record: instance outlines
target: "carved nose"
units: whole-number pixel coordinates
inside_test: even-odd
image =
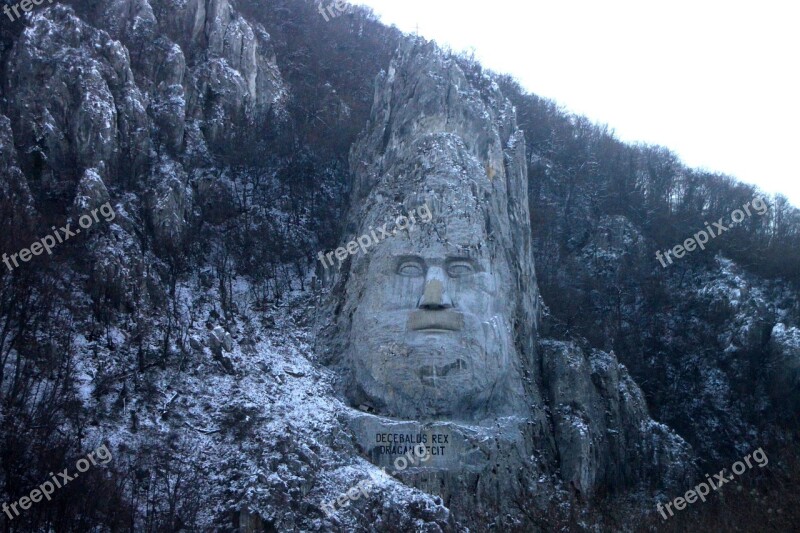
[[[424,291],[418,302],[418,308],[431,310],[452,308],[454,304],[444,288],[444,275],[442,269],[435,267],[430,267],[426,279]]]

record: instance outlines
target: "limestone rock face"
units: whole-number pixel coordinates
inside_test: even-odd
[[[32,219],[35,215],[34,202],[32,195],[24,176],[18,165],[17,152],[14,146],[14,137],[10,121],[5,115],[0,114],[0,197],[8,203],[9,211],[12,215],[12,219],[6,221],[9,227],[19,228],[31,225]]]
[[[175,151],[182,146],[187,121],[194,121],[202,129],[204,140],[212,145],[219,145],[231,139],[230,122],[243,119],[263,120],[270,111],[281,113],[286,92],[271,46],[269,34],[261,27],[248,22],[235,11],[228,0],[191,0],[184,2],[165,0],[112,0],[99,16],[114,29],[114,36],[122,41],[132,52],[133,68],[147,80],[156,122],[162,126],[164,139]]]
[[[233,10],[228,0],[195,0],[183,3],[164,0],[113,0],[81,14],[107,31],[99,30],[83,21],[71,8],[58,4],[32,14],[30,27],[16,43],[9,57],[5,91],[10,99],[8,108],[19,146],[38,147],[23,154],[25,165],[43,167],[43,186],[54,194],[71,192],[77,178],[63,176],[64,169],[95,169],[109,187],[121,169],[144,178],[154,140],[163,142],[174,156],[189,148],[192,156],[202,155],[206,145],[218,147],[231,140],[235,123],[266,120],[269,115],[282,115],[286,91],[267,32],[261,27],[248,22]],[[193,130],[200,132],[200,137],[190,135]]]
[[[655,486],[662,483],[670,485],[680,481],[685,473],[685,465],[691,462],[689,446],[666,427],[651,420],[647,412],[645,401],[639,388],[613,354],[593,350],[588,354],[574,342],[543,340],[541,344],[548,401],[552,412],[555,440],[561,462],[561,476],[572,488],[584,495],[591,495],[596,487],[601,484],[618,488],[646,480]]]
[[[108,191],[103,181],[98,172],[94,169],[86,169],[81,179],[78,184],[73,205],[73,217],[77,217],[99,207],[110,200]]]
[[[773,358],[770,362],[771,373],[770,371],[772,393],[778,402],[784,405],[787,412],[796,413],[799,402],[798,403],[796,392],[800,386],[800,330],[796,328],[787,328],[785,324],[779,323],[773,327],[770,342]]]
[[[31,24],[9,53],[4,91],[9,101],[9,117],[19,151],[15,156],[24,172],[35,176],[31,190],[36,209],[48,209],[48,203],[71,203],[78,211],[89,198],[107,198],[109,190],[129,186],[146,188],[148,220],[155,229],[157,247],[162,250],[179,249],[194,204],[187,170],[210,165],[209,151],[229,149],[250,125],[282,114],[286,91],[267,32],[257,24],[248,22],[225,0],[113,0],[88,6],[79,4],[72,8],[59,4],[38,10],[31,17]]]
[[[187,219],[191,208],[193,196],[186,183],[188,179],[182,167],[165,156],[154,169],[155,186],[148,198],[149,209],[153,228],[160,244],[166,247],[175,246],[181,242],[186,219]]]
[[[356,186],[350,228],[353,236],[370,235],[376,228],[387,228],[392,235],[362,254],[353,255],[340,333],[345,346],[343,364],[351,370],[349,391],[354,404],[371,403],[379,413],[407,417],[438,417],[475,422],[485,417],[527,413],[527,396],[536,396],[536,390],[525,390],[524,379],[531,371],[538,314],[538,299],[528,225],[524,143],[515,126],[513,112],[494,86],[487,86],[485,94],[472,87],[456,64],[429,45],[407,47],[379,81],[372,124],[350,155]],[[403,216],[412,219],[405,230]],[[501,102],[499,112],[490,102]]]
[[[42,188],[55,195],[69,194],[75,183],[74,168],[81,172],[89,167],[100,170],[103,181],[112,181],[120,165],[132,166],[135,171],[143,166],[149,150],[148,123],[145,98],[134,82],[127,51],[123,45],[104,32],[87,25],[68,8],[58,5],[32,15],[31,24],[11,51],[5,90],[11,101],[10,117],[19,145],[30,147],[25,156],[30,166],[41,168]]]
[[[584,350],[572,339],[555,340],[539,339],[541,306],[532,253],[525,142],[513,109],[490,77],[469,71],[431,45],[417,42],[402,47],[387,71],[378,77],[371,121],[349,157],[355,185],[345,241],[356,243],[340,260],[327,309],[336,319],[320,334],[330,362],[341,376],[341,392],[354,409],[346,418],[359,449],[376,465],[390,466],[418,443],[441,453],[430,460],[402,472],[404,482],[442,497],[457,516],[472,518],[497,512],[527,520],[522,500],[538,506],[562,487],[589,499],[601,484],[613,490],[679,480],[689,473],[691,449],[680,437],[650,419],[641,391],[612,354]]]
[[[515,125],[513,109],[487,77],[471,83],[457,63],[430,44],[410,44],[401,49],[387,72],[379,77],[370,125],[350,152],[355,184],[346,240],[376,234],[372,246],[347,258],[330,295],[341,303],[328,338],[332,363],[342,374],[342,391],[352,406],[368,410],[370,414],[354,412],[347,420],[361,451],[377,465],[388,466],[402,459],[409,439],[421,439],[432,455],[430,461],[401,473],[405,483],[440,496],[458,516],[471,517],[500,511],[519,516],[526,511],[517,506],[520,500],[543,502],[553,492],[554,448],[540,393],[536,348],[539,300],[530,240],[524,138]]]
[[[231,335],[220,326],[216,326],[209,335],[209,339],[212,350],[220,352],[223,351],[229,352],[233,350],[233,343]]]

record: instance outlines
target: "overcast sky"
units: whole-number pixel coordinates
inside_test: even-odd
[[[353,0],[358,4],[368,5],[387,23],[447,45],[456,51],[472,49],[483,65],[493,70],[514,75],[528,91],[554,100],[568,110],[587,116],[597,123],[607,123],[621,140],[663,145],[673,150],[690,166],[726,173],[773,193],[780,192],[800,207],[800,111],[800,31],[798,27],[800,4],[792,1],[724,2],[714,0],[672,1],[495,0],[484,2],[464,0]]]

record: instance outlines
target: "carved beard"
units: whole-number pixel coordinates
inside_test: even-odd
[[[466,339],[448,335],[424,337],[405,342],[365,340],[353,350],[350,365],[352,372],[346,395],[356,407],[366,403],[380,414],[413,419],[446,417],[451,419],[474,420],[492,413],[509,412],[508,406],[513,403],[511,396],[520,392],[511,380],[512,366],[508,360],[513,348],[487,326],[482,332],[490,337]],[[366,358],[363,349],[378,356]],[[489,346],[491,351],[487,352],[482,346]]]

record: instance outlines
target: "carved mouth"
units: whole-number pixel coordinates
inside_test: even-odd
[[[454,331],[459,331],[463,329],[464,325],[464,317],[462,313],[449,310],[432,311],[424,310],[416,310],[411,312],[408,321],[408,329],[415,331],[437,332]]]
[[[434,385],[437,378],[442,378],[454,371],[460,371],[467,368],[466,362],[461,359],[457,359],[455,362],[445,365],[426,365],[419,370],[419,375],[422,382],[426,385]]]

